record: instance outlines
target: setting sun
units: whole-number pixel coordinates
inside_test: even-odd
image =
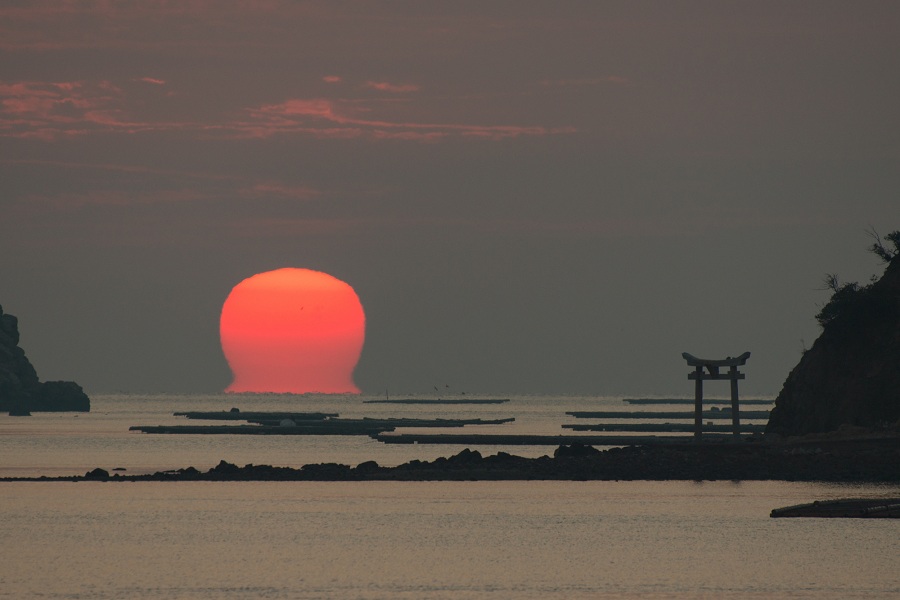
[[[284,268],[255,275],[244,280],[234,287],[223,305],[220,321],[220,336],[223,351],[233,374],[233,381],[226,392],[325,393],[359,393],[352,376],[363,346],[365,331],[365,316],[358,296],[350,285],[326,273],[307,269]]]

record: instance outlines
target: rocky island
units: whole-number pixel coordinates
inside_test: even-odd
[[[90,410],[90,400],[79,385],[70,381],[51,381],[41,382],[35,369],[19,345],[20,336],[17,317],[4,313],[0,306],[0,411],[7,411],[15,415],[26,415],[32,412],[48,412],[71,411],[86,412]]]

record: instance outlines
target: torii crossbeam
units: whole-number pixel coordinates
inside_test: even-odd
[[[738,367],[744,365],[752,353],[746,352],[734,358],[730,357],[718,360],[701,359],[685,352],[681,354],[689,366],[695,367],[695,370],[688,375],[688,380],[695,380],[695,418],[694,437],[699,440],[702,436],[703,390],[703,380],[731,380],[731,397],[733,434],[737,437],[740,433],[740,426],[738,396],[738,380],[746,378],[744,374],[738,371]],[[729,367],[728,373],[720,373],[720,367]]]

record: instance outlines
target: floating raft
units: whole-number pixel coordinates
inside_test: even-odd
[[[189,419],[210,420],[239,420],[266,425],[281,425],[281,421],[290,420],[296,425],[328,427],[332,426],[387,427],[461,427],[466,425],[483,424],[495,425],[514,421],[514,418],[495,419],[489,420],[475,418],[471,419],[453,419],[439,418],[435,419],[415,418],[338,418],[338,413],[259,412],[236,412],[216,411],[214,412],[175,412],[174,416],[184,416]]]
[[[294,421],[295,425],[303,425],[325,427],[361,427],[394,429],[398,427],[407,428],[450,428],[463,427],[469,425],[497,425],[514,422],[516,418],[484,419],[475,418],[467,419],[450,419],[440,418],[434,419],[412,418],[373,418],[366,417],[358,419],[348,418],[330,419],[323,421]],[[280,425],[279,421],[256,419],[250,421],[264,425]]]
[[[404,434],[381,433],[371,436],[380,442],[399,444],[435,444],[458,445],[494,445],[511,446],[520,445],[543,446],[554,446],[578,444],[593,446],[671,445],[678,445],[696,443],[694,436],[633,436],[563,435],[511,434]],[[736,439],[735,435],[703,435],[702,442],[733,443]]]
[[[176,416],[184,416],[190,419],[215,420],[232,420],[253,421],[258,419],[275,420],[281,421],[287,419],[295,421],[323,421],[328,418],[339,417],[338,413],[265,411],[251,411],[243,412],[236,410],[229,411],[196,411],[178,412],[172,413]]]
[[[388,428],[347,426],[342,427],[332,426],[273,426],[251,425],[161,425],[157,426],[131,426],[129,430],[152,434],[187,434],[226,435],[369,435],[392,430]]]
[[[632,399],[627,397],[623,402],[636,405],[694,405],[695,399],[683,399],[685,398],[673,399],[641,398]],[[750,405],[770,405],[774,404],[774,400],[755,399],[749,400],[739,400],[739,406]],[[730,406],[732,402],[728,399],[709,399],[703,398],[704,405],[725,405]]]
[[[843,518],[900,518],[900,498],[888,498],[884,499],[842,499],[816,502],[773,509],[770,514],[771,518],[790,517]]]
[[[251,435],[372,435],[393,430],[398,427],[410,428],[415,427],[421,428],[432,427],[444,428],[463,427],[469,425],[499,425],[514,421],[514,418],[494,419],[490,420],[480,419],[412,419],[408,418],[388,419],[331,419],[316,421],[290,421],[286,425],[273,420],[260,419],[258,425],[178,425],[132,426],[128,430],[157,434]]]
[[[572,411],[565,414],[578,418],[626,419],[657,419],[661,418],[680,419],[694,419],[696,413],[692,412],[642,412],[620,411]],[[702,411],[702,419],[731,419],[733,413],[729,410]],[[769,411],[739,411],[740,419],[768,419],[770,415]]]
[[[604,423],[600,424],[563,424],[562,428],[577,431],[614,432],[652,432],[691,433],[695,431],[695,424],[683,423]],[[733,431],[733,425],[713,424],[704,424],[702,428],[703,432],[718,433],[727,433]],[[741,433],[765,433],[765,425],[741,424],[739,429]]]
[[[508,399],[399,399],[393,400],[387,399],[385,400],[364,400],[363,404],[406,404],[445,405],[468,404],[476,405],[479,404],[501,404],[511,401]]]

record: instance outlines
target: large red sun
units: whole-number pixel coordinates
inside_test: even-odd
[[[232,289],[223,306],[220,321],[220,336],[223,351],[233,374],[233,381],[225,392],[326,393],[360,393],[352,377],[363,346],[365,331],[365,316],[358,296],[350,285],[326,273],[306,269],[284,268],[255,275],[242,281]]]

